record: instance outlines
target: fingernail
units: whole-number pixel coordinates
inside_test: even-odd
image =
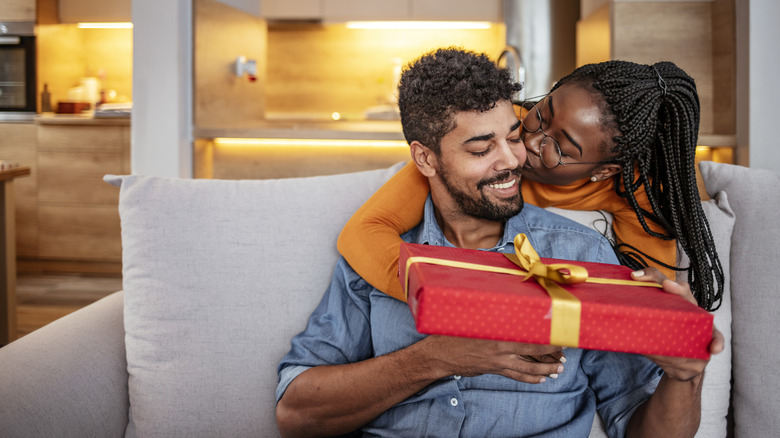
[[[632,272],[632,276],[635,277],[640,277],[645,275],[645,271],[643,270],[639,270]]]
[[[556,379],[558,378],[558,374],[550,374],[549,377]]]
[[[539,382],[542,383],[543,383],[547,380],[546,379],[545,377],[541,377]]]
[[[564,368],[564,366],[563,365],[559,365],[557,369],[557,373],[559,373],[563,372]]]
[[[563,356],[558,360],[562,363],[566,363],[567,359]]]

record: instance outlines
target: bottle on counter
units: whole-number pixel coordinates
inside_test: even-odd
[[[48,83],[43,83],[43,89],[41,93],[41,112],[52,112],[51,101],[51,97],[50,93],[48,89]]]

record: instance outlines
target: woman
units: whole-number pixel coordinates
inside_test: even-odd
[[[699,121],[699,101],[693,79],[672,63],[662,62],[651,66],[622,61],[609,61],[581,67],[559,81],[544,99],[517,108],[523,122],[523,140],[528,150],[528,158],[523,168],[522,192],[525,201],[538,206],[580,210],[605,210],[613,214],[614,245],[622,263],[634,269],[653,265],[674,279],[678,244],[690,259],[688,280],[698,304],[709,311],[719,308],[723,285],[723,273],[707,220],[702,209],[695,174],[695,152]],[[419,224],[429,188],[427,181],[410,163],[382,187],[350,220],[339,237],[338,249],[354,269],[367,281],[390,296],[405,300],[397,278],[400,234]]]

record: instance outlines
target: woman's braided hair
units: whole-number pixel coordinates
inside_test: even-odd
[[[558,82],[553,90],[566,83],[577,84],[603,96],[607,123],[617,132],[612,149],[607,151],[610,161],[622,165],[622,172],[615,177],[615,191],[632,206],[644,230],[650,235],[664,239],[676,239],[689,258],[688,279],[695,298],[702,308],[713,311],[719,307],[723,292],[724,276],[707,219],[704,214],[698,190],[695,169],[695,157],[700,115],[700,106],[694,80],[677,66],[669,62],[660,62],[651,66],[622,61],[610,61],[582,66]],[[647,266],[636,249],[627,245],[618,245],[618,253],[622,263],[635,269]],[[639,188],[644,188],[652,208],[650,212],[640,207],[634,194]],[[669,234],[654,233],[647,224],[647,218],[661,225]],[[638,180],[634,179],[635,165],[638,170]]]

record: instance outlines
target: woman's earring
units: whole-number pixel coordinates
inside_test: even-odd
[[[596,176],[591,176],[590,180],[591,182],[595,182],[599,180],[598,179]]]

